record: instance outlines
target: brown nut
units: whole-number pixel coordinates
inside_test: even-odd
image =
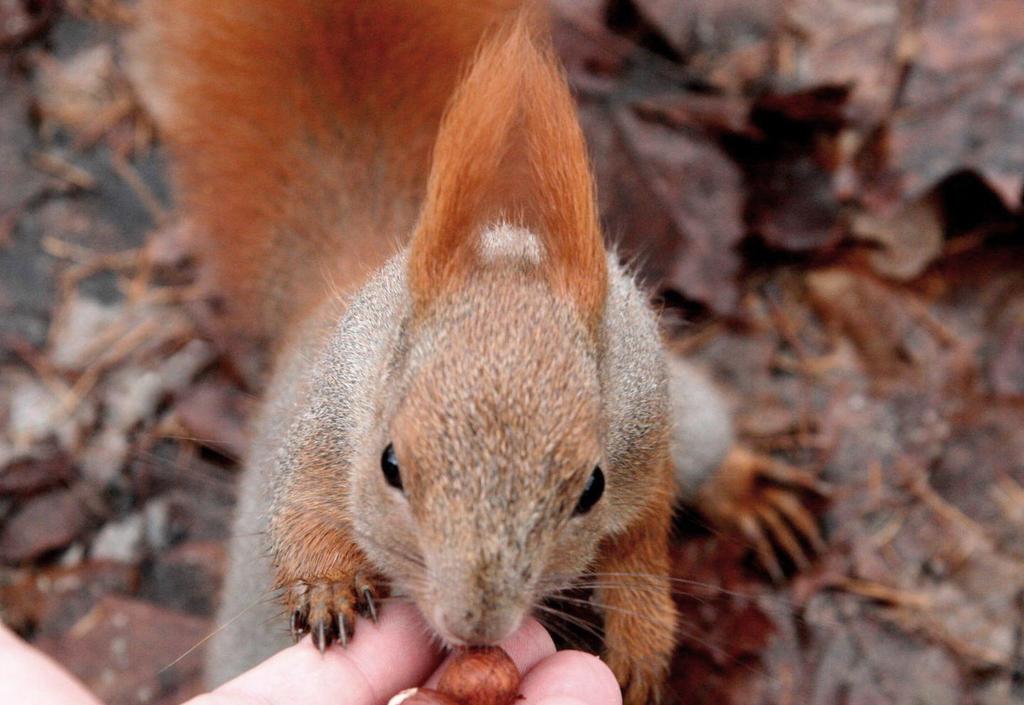
[[[427,688],[411,688],[402,691],[395,695],[388,701],[388,705],[464,705],[449,695]]]
[[[438,684],[438,690],[451,696],[464,705],[510,705],[517,697],[521,679],[515,664],[505,651],[499,647],[474,647],[459,652],[442,674]]]

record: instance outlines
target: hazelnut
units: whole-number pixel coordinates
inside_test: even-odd
[[[463,705],[510,705],[517,697],[521,679],[515,664],[505,651],[499,647],[473,647],[459,652],[441,675],[438,685],[439,691],[450,696]]]
[[[395,695],[388,701],[388,705],[463,705],[451,696],[432,689],[426,688],[411,688],[402,691]]]

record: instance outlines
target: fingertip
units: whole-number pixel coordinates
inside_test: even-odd
[[[546,629],[535,618],[529,618],[513,635],[501,643],[501,647],[508,653],[521,673],[526,673],[542,660],[556,653],[556,648],[552,638]]]
[[[614,675],[606,664],[595,656],[578,651],[561,651],[542,660],[526,675],[520,690],[528,703],[543,703],[547,705],[566,705],[584,703],[588,705],[621,705],[622,701],[620,688]]]
[[[60,703],[64,705],[100,705],[99,700],[61,666],[45,654],[26,643],[0,623],[0,703]]]
[[[357,666],[375,688],[380,687],[385,700],[396,692],[421,682],[437,665],[441,659],[441,652],[417,608],[409,603],[392,603],[380,610],[377,623],[359,618],[359,629],[345,653]]]

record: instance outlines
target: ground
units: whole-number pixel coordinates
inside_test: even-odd
[[[674,700],[691,703],[1024,703],[1024,29],[1018,0],[794,0],[558,0],[556,40],[577,95],[596,170],[606,230],[650,287],[672,349],[707,371],[727,394],[746,446],[812,473],[831,488],[828,497],[798,496],[820,521],[827,544],[804,569],[778,551],[785,577],[772,582],[746,540],[692,511],[680,513],[674,550],[677,600],[684,617],[672,678]],[[198,690],[199,643],[211,630],[237,469],[256,388],[202,330],[205,293],[197,284],[167,183],[163,153],[125,75],[117,38],[131,22],[130,8],[111,0],[0,0],[0,608],[3,620],[67,666],[109,703],[178,703]]]

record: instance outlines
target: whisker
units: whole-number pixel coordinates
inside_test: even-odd
[[[158,438],[167,440],[182,441],[196,444],[214,450],[217,454],[238,465],[242,465],[242,458],[234,455],[227,447],[223,439],[209,438],[195,436],[177,433],[158,433]]]
[[[352,528],[351,531],[357,537],[362,539],[376,548],[397,558],[416,568],[425,569],[426,567],[425,561],[421,555],[414,553],[409,549],[403,549],[380,541],[371,534]]]
[[[569,624],[584,630],[596,638],[603,641],[604,635],[592,624],[583,619],[562,610],[559,610],[550,606],[539,603],[534,605],[535,609],[538,609],[545,613],[557,616]]]
[[[622,607],[609,605],[602,602],[564,596],[559,596],[552,599],[588,607],[592,609],[618,613],[653,622],[651,618],[641,612]]]
[[[803,606],[782,596],[768,592],[746,592],[730,589],[710,583],[680,578],[666,578],[673,587],[669,592],[674,596],[684,597],[702,604],[712,604],[712,598],[719,595],[752,603],[768,615],[794,619],[798,624],[840,627],[840,622],[819,616],[812,622],[802,615]],[[633,577],[639,577],[649,581],[659,577],[653,574],[605,572],[607,573],[586,573],[570,584],[566,584],[563,579],[561,587],[544,587],[545,591],[554,593],[575,589],[598,590],[597,589],[634,591],[644,593],[661,593],[662,587],[626,582],[604,580],[599,576],[611,576],[619,579]],[[680,586],[687,588],[701,588],[700,592],[709,593],[703,596],[685,589],[676,589]]]
[[[551,633],[556,637],[564,644],[574,649],[578,649],[580,645],[575,636],[571,631],[563,628],[544,611],[535,611],[532,616],[541,624],[544,629]]]
[[[144,462],[146,470],[152,472],[159,477],[177,480],[185,479],[191,482],[202,485],[224,495],[235,496],[235,483],[227,471],[216,473],[200,471],[186,462],[179,462],[174,459],[161,456],[151,451],[140,448],[132,448],[128,455],[128,461],[135,460]]]
[[[211,632],[205,636],[171,662],[158,671],[157,675],[162,674],[179,663],[219,633],[233,624],[250,610],[257,606],[268,603],[268,598],[272,598],[273,594],[264,594],[263,596],[255,600],[238,612],[224,623],[218,626]]]
[[[665,576],[649,573],[605,572],[586,572],[585,576],[599,579],[607,577],[620,578],[635,578],[654,582],[666,580],[671,584],[711,590],[715,592],[731,596],[752,599],[758,598],[762,594],[745,592],[734,590],[718,585],[702,581],[671,576]]]

